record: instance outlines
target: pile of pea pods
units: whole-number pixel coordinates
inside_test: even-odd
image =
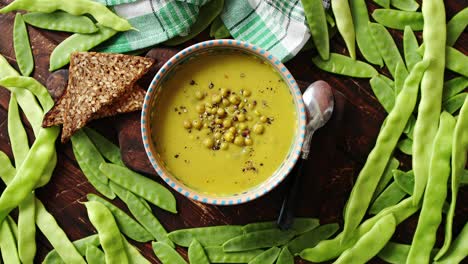
[[[78,164],[88,180],[102,196],[88,194],[85,204],[89,218],[98,233],[72,242],[34,193],[34,189],[48,184],[57,161],[55,142],[59,132],[58,127],[42,128],[42,117],[54,104],[45,87],[29,76],[35,67],[25,23],[40,28],[74,33],[55,48],[50,59],[50,71],[66,66],[71,52],[90,50],[119,32],[133,29],[129,23],[98,3],[88,0],[17,0],[1,9],[0,14],[22,9],[31,13],[16,15],[13,34],[15,54],[21,75],[0,55],[0,85],[11,91],[8,113],[8,129],[14,160],[14,167],[6,154],[0,151],[0,176],[7,186],[0,197],[0,249],[4,263],[33,263],[36,252],[36,225],[54,247],[42,263],[150,263],[126,238],[145,243],[152,241],[153,251],[161,262],[170,264],[187,263],[174,246],[188,247],[189,263],[294,263],[294,255],[313,262],[322,262],[336,259],[335,263],[365,263],[376,256],[389,263],[460,263],[468,256],[468,224],[456,235],[452,229],[459,186],[468,183],[466,165],[468,146],[468,98],[465,91],[468,84],[467,56],[452,47],[468,24],[468,8],[463,9],[446,23],[443,0],[423,0],[421,8],[415,0],[373,0],[383,8],[374,10],[371,15],[375,23],[370,20],[365,0],[331,0],[333,19],[320,0],[302,0],[312,37],[312,43],[319,54],[311,60],[318,68],[332,73],[359,78],[370,78],[370,86],[388,115],[364,166],[359,174],[344,211],[344,227],[341,233],[331,238],[339,229],[338,224],[320,225],[317,218],[296,218],[291,229],[286,231],[279,230],[273,221],[248,224],[244,226],[230,225],[192,228],[167,232],[153,213],[150,204],[172,213],[177,213],[175,197],[164,186],[126,168],[121,159],[119,147],[92,129],[85,128],[72,137],[72,149]],[[217,38],[229,37],[229,33],[219,16],[224,1],[212,1],[200,12],[200,18],[189,35],[168,41],[166,45],[177,45],[190,39],[211,25],[210,35]],[[412,243],[407,245],[390,241],[397,225],[418,212],[419,218]],[[330,32],[335,26],[345,42],[350,56],[330,52]],[[396,150],[412,157],[412,171],[399,170],[399,162],[393,155]],[[404,31],[402,56],[387,27]],[[30,147],[19,108],[30,123],[36,139]],[[435,248],[436,231],[443,222],[445,237],[442,248]],[[131,215],[111,203],[117,197],[125,203]],[[375,66],[387,68],[390,78],[376,70]],[[422,30],[423,43],[419,44],[414,32]],[[9,215],[14,208],[18,208],[17,222]],[[451,71],[453,78],[445,80],[445,69]],[[359,50],[365,61],[357,60]]]

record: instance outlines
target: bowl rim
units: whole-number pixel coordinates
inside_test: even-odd
[[[141,114],[141,132],[145,151],[153,167],[158,175],[168,185],[173,189],[185,196],[196,201],[208,204],[219,205],[233,205],[245,203],[256,199],[264,195],[276,187],[288,176],[298,159],[300,154],[305,135],[306,117],[305,108],[302,98],[302,94],[296,81],[292,75],[283,63],[266,50],[244,41],[229,39],[218,39],[216,40],[210,40],[194,44],[182,50],[170,58],[159,70],[154,77],[147,91],[145,96]],[[287,85],[293,98],[298,118],[297,122],[296,131],[290,150],[282,162],[270,177],[255,187],[241,193],[227,196],[210,196],[209,194],[199,193],[179,182],[175,177],[168,173],[164,165],[158,163],[153,145],[150,126],[150,122],[153,98],[160,82],[165,79],[166,74],[171,73],[172,69],[189,56],[194,55],[202,51],[210,50],[215,47],[222,47],[238,49],[255,55],[271,65],[281,76]]]

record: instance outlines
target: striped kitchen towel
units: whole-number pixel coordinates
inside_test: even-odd
[[[311,36],[306,21],[303,8],[300,0],[224,0],[224,7],[221,17],[226,26],[234,38],[252,43],[272,52],[278,59],[285,61],[295,56]],[[102,51],[121,53],[148,47],[161,43],[176,36],[183,36],[188,34],[191,26],[195,23],[199,14],[200,7],[211,0],[95,0],[110,7],[119,15],[127,19],[136,30],[121,33],[106,44]],[[328,0],[324,0],[324,6],[329,4]]]

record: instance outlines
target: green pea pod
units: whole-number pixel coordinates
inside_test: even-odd
[[[465,7],[465,8],[452,17],[452,18],[447,24],[447,38],[446,45],[449,46],[453,46],[463,31],[464,31],[468,24],[468,7]]]
[[[319,68],[325,71],[333,73],[352,77],[363,78],[371,78],[379,73],[370,65],[364,62],[357,60],[351,58],[340,54],[335,53],[331,53],[329,60],[323,60],[319,57],[314,57],[312,60],[315,65]]]
[[[155,254],[162,263],[163,264],[187,264],[187,263],[179,254],[176,250],[169,246],[165,243],[161,242],[152,242],[152,247]]]
[[[333,13],[335,17],[337,28],[344,40],[351,58],[356,59],[355,44],[356,43],[354,26],[350,8],[349,4],[347,0],[331,0],[331,5]]]
[[[69,263],[81,263],[85,264],[85,261],[75,247],[70,241],[65,233],[58,225],[56,221],[52,215],[47,211],[41,201],[35,198],[36,214],[36,223],[38,227],[56,251],[58,255]]]
[[[79,254],[84,255],[86,254],[86,250],[87,246],[91,245],[96,247],[100,245],[99,238],[100,237],[96,234],[75,241],[74,240],[73,245],[79,253]],[[61,258],[55,249],[49,252],[44,259],[42,263],[43,264],[64,263],[65,263]]]
[[[395,91],[383,80],[379,76],[378,74],[370,79],[370,85],[379,102],[388,113],[392,110],[395,104],[395,97],[396,99]]]
[[[369,26],[369,17],[367,8],[366,4],[364,0],[355,0],[349,2],[350,6],[354,25],[355,29],[356,37],[358,47],[362,54],[365,59],[369,62],[376,65],[383,66],[383,62],[379,52],[373,38],[370,33]]]
[[[25,22],[33,26],[44,29],[56,31],[60,31],[76,33],[87,34],[93,33],[99,30],[91,19],[86,16],[78,16],[72,15],[63,11],[57,11],[52,13],[47,13],[35,12],[24,14],[23,17]]]
[[[444,83],[444,87],[442,99],[444,101],[456,95],[465,90],[468,86],[468,78],[463,76],[459,76],[461,77],[456,77]]]
[[[165,210],[173,213],[177,213],[176,206],[176,202],[175,198],[170,191],[158,183],[148,178],[121,166],[112,164],[102,163],[99,168],[109,179],[121,186],[142,197],[151,203]]]
[[[406,68],[403,64],[399,63],[397,63],[395,74],[395,91],[396,95],[398,95],[402,89],[404,84],[404,82],[408,75],[408,72]]]
[[[6,219],[6,220],[8,223],[12,233],[15,240],[17,241],[18,235],[18,227],[16,223],[11,216],[8,216]]]
[[[20,13],[17,13],[15,19],[13,29],[13,40],[14,48],[18,66],[23,76],[28,76],[32,73],[34,66],[34,60],[30,45],[30,43],[27,28],[22,16]]]
[[[319,219],[315,218],[294,218],[293,224],[291,225],[290,229],[295,231],[297,235],[299,235],[314,229],[319,226]],[[278,228],[277,227],[277,222],[275,221],[269,221],[267,222],[250,223],[242,227],[242,230],[246,233],[268,229]]]
[[[382,176],[378,183],[372,198],[373,202],[384,189],[385,189],[392,178],[392,171],[398,168],[400,163],[399,162],[396,158],[392,157],[386,166]]]
[[[130,211],[140,224],[158,241],[163,242],[172,247],[174,247],[173,242],[167,237],[167,232],[156,217],[152,214],[151,210],[148,210],[143,204],[138,197],[129,191],[127,191],[127,196],[125,200]]]
[[[105,256],[103,252],[95,246],[89,245],[86,250],[85,257],[86,255],[86,260],[88,264],[98,264],[105,263]]]
[[[265,251],[258,255],[248,262],[248,264],[273,264],[278,257],[280,250],[278,247],[273,247]]]
[[[127,214],[119,208],[106,200],[96,195],[92,194],[88,194],[87,199],[91,201],[97,201],[103,204],[111,211],[120,230],[123,234],[132,239],[139,242],[147,242],[153,240],[153,236],[137,222]]]
[[[401,10],[408,11],[415,11],[419,8],[419,4],[414,0],[391,0],[391,5]]]
[[[401,201],[406,195],[406,193],[394,182],[393,182],[378,196],[374,202],[370,207],[369,212],[369,214],[373,215],[377,214],[381,211],[386,208],[394,205]]]
[[[18,10],[24,10],[30,12],[52,13],[58,10],[62,10],[73,15],[79,15],[90,14],[100,24],[107,27],[112,28],[117,31],[126,31],[132,29],[132,27],[128,21],[118,16],[100,3],[89,0],[76,0],[72,2],[56,0],[16,0],[1,9],[0,8],[0,13],[6,13]]]
[[[320,226],[317,228],[309,231],[299,236],[288,242],[289,243],[285,246],[289,249],[290,253],[295,255],[300,253],[303,250],[307,248],[311,248],[318,244],[321,241],[327,239],[337,232],[339,228],[339,225],[335,223],[331,224],[328,224]]]
[[[2,258],[5,263],[20,264],[21,262],[19,258],[17,249],[16,244],[16,242],[11,229],[8,223],[8,221],[3,221],[0,225],[0,249],[2,257]]]
[[[195,239],[193,239],[189,247],[188,252],[189,262],[195,264],[208,264],[210,263],[208,258],[204,250],[202,245]]]
[[[404,132],[409,139],[413,140],[414,134],[414,128],[416,120],[417,119],[413,116],[415,115],[411,115],[406,125]]]
[[[405,27],[408,26],[414,31],[421,31],[423,28],[424,22],[423,18],[422,13],[418,12],[408,11],[404,11],[388,9],[375,9],[372,15],[375,21],[386,27],[394,29],[404,30]]]
[[[402,244],[391,242],[390,242],[378,253],[378,257],[388,263],[397,264],[406,263],[407,257],[410,249],[410,245]]]
[[[224,24],[224,23],[220,17],[219,15],[213,22],[211,25],[210,30],[210,36],[215,38],[218,39],[223,39],[228,38],[231,36],[229,31]]]
[[[419,45],[415,35],[410,26],[405,26],[403,40],[404,55],[406,64],[409,71],[411,71],[416,63],[422,60],[422,58],[417,51],[419,47]]]
[[[438,260],[445,254],[450,246],[452,238],[453,221],[456,205],[460,179],[464,172],[464,168],[467,161],[467,157],[466,154],[468,150],[468,136],[466,132],[468,125],[468,97],[466,97],[457,120],[454,133],[452,154],[451,167],[451,201],[449,210],[446,216],[444,244],[435,259]]]
[[[328,60],[330,55],[329,38],[327,23],[327,21],[324,8],[321,0],[301,0],[301,1],[312,38],[315,46],[320,56],[324,60]]]
[[[407,138],[400,140],[397,145],[397,148],[403,153],[408,155],[412,155],[412,149],[413,141],[411,139]]]
[[[384,61],[389,71],[394,78],[396,74],[396,67],[398,63],[404,64],[403,60],[395,43],[392,37],[386,28],[382,25],[375,23],[369,23],[370,32]]]
[[[390,7],[390,0],[374,0],[375,3],[382,7],[389,9]]]
[[[28,138],[24,127],[21,119],[15,94],[12,92],[10,99],[8,109],[8,133],[10,142],[16,167],[20,167],[27,155],[29,151]]]
[[[1,179],[6,183],[4,184],[9,184],[13,179],[16,173],[16,171],[11,162],[8,156],[2,151],[0,151],[0,164],[2,164],[2,166],[0,166],[0,175]]]
[[[276,262],[276,264],[294,264],[294,257],[289,250],[288,247],[283,247],[280,253]]]
[[[212,0],[200,7],[198,17],[195,23],[191,26],[189,34],[185,36],[178,36],[164,42],[165,45],[171,46],[175,46],[183,43],[195,37],[209,26],[222,11],[224,6],[224,0]]]
[[[123,201],[126,203],[128,203],[127,198],[127,194],[128,190],[115,183],[111,181],[109,181],[109,186],[114,193]],[[145,207],[147,209],[150,211],[152,210],[149,204],[143,198],[139,197],[138,198]]]
[[[25,264],[34,262],[34,258],[36,254],[36,243],[35,238],[36,234],[35,217],[35,197],[33,192],[25,198],[25,200],[19,205],[18,224],[18,234],[17,239],[18,247],[18,251],[21,262]]]
[[[466,92],[455,95],[443,102],[443,109],[449,113],[452,114],[459,110],[462,106],[468,93]]]
[[[222,226],[214,226],[197,228],[183,229],[177,230],[172,232],[168,234],[168,237],[175,243],[180,246],[184,247],[188,247],[194,239],[200,242],[204,247],[211,246],[220,246],[227,241],[235,237],[239,236],[243,234],[243,230],[241,226],[233,225],[226,225]]]
[[[363,218],[371,200],[376,187],[382,175],[396,145],[416,104],[419,85],[421,79],[429,63],[423,60],[415,66],[406,79],[403,89],[397,97],[393,110],[389,113],[386,123],[382,128],[377,138],[376,144],[370,153],[367,160],[356,181],[345,209],[344,220],[344,228],[343,243],[357,227]]]
[[[14,76],[6,77],[0,80],[0,86],[9,87],[21,88],[22,89],[27,89],[36,96],[45,112],[49,111],[54,105],[54,102],[47,90],[43,85],[33,78],[32,77]]]
[[[404,191],[409,195],[412,195],[414,186],[414,175],[412,171],[405,172],[398,170],[393,170],[393,177],[395,181],[396,184]]]
[[[78,33],[74,34],[63,41],[53,50],[50,59],[50,64],[49,71],[53,71],[58,69],[68,64],[70,59],[70,55],[74,52],[83,51],[87,51],[108,39],[115,35],[117,31],[99,24],[97,24],[99,31],[89,34],[80,34]]]
[[[383,217],[370,229],[368,233],[364,234],[356,243],[353,247],[345,251],[341,255],[334,263],[338,264],[351,263],[365,263],[378,254],[380,250],[384,247],[391,238],[395,230],[397,223],[395,217],[391,214]]]
[[[127,255],[129,262],[129,264],[150,264],[150,262],[142,255],[138,249],[127,241],[123,235],[121,235],[125,251]]]
[[[265,251],[261,250],[252,250],[240,252],[225,252],[221,246],[211,246],[204,249],[211,263],[247,263],[260,254]]]
[[[450,70],[460,74],[466,77],[468,77],[468,67],[465,66],[468,65],[468,57],[457,49],[450,47],[446,46],[446,63],[445,67]]]
[[[223,250],[227,252],[236,252],[257,249],[277,246],[281,246],[285,244],[295,236],[295,232],[291,230],[284,231],[277,229],[269,229],[265,230],[257,231],[238,236],[231,239],[227,241],[223,244]]]
[[[86,127],[85,126],[84,131],[99,151],[106,159],[115,164],[124,166],[124,164],[122,160],[120,150],[118,146],[117,146],[105,137],[96,131],[90,128]]]
[[[433,263],[439,264],[443,264],[460,263],[467,257],[468,247],[468,223],[466,223],[458,236],[452,244],[452,245],[448,250],[443,256],[443,257]]]
[[[90,221],[95,228],[98,232],[99,237],[102,249],[104,250],[106,263],[121,263],[123,264],[128,263],[128,258],[126,253],[124,249],[123,242],[121,237],[120,232],[112,214],[106,206],[98,202],[94,201],[89,201],[84,203],[87,210]]]
[[[443,112],[440,117],[439,128],[434,141],[430,164],[429,176],[418,223],[406,263],[428,263],[431,259],[430,255],[436,241],[436,234],[438,227],[442,221],[442,208],[447,195],[446,189],[439,186],[446,186],[450,173],[450,161],[452,149],[453,134],[456,122],[454,117],[447,112]]]

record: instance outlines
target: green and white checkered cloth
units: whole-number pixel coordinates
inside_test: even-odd
[[[285,61],[295,56],[309,39],[310,33],[306,21],[303,8],[300,0],[226,0],[221,17],[226,26],[234,38],[252,43],[272,52],[278,59]],[[200,7],[210,0],[95,0],[110,7],[119,15],[127,19],[136,30],[121,33],[105,46],[103,51],[112,52],[125,52],[148,47],[163,42],[176,36],[189,34],[190,27],[197,19]]]

